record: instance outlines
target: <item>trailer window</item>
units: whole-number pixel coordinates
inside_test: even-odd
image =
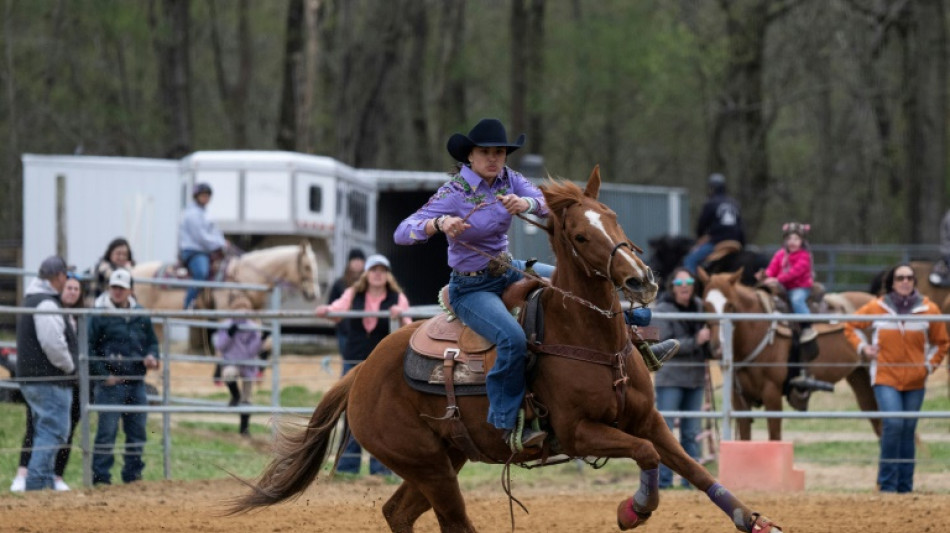
[[[368,199],[365,193],[358,191],[351,191],[348,196],[348,213],[352,229],[357,231],[368,232]]]
[[[322,212],[322,202],[323,198],[322,191],[322,187],[314,185],[309,186],[309,210],[313,213],[318,213]]]

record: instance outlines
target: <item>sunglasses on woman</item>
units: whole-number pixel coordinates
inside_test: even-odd
[[[693,278],[687,278],[685,279],[677,279],[673,280],[672,284],[675,286],[682,286],[686,285],[691,286],[695,283]]]
[[[915,275],[895,275],[893,279],[896,282],[910,281],[914,281],[915,279]]]

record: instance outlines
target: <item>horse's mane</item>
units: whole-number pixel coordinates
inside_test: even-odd
[[[251,258],[267,255],[271,255],[283,253],[289,253],[293,252],[295,253],[300,249],[299,245],[281,245],[277,246],[259,249],[246,252],[242,255]]]
[[[565,180],[556,180],[550,177],[542,187],[549,209],[554,213],[558,213],[563,209],[573,204],[582,202],[585,197],[582,189],[572,182]]]

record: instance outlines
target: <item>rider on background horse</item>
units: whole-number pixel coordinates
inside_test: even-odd
[[[194,186],[192,196],[194,201],[187,206],[183,214],[179,230],[179,240],[180,260],[187,268],[191,276],[195,280],[206,281],[211,274],[212,254],[222,253],[228,244],[223,234],[207,216],[206,207],[211,200],[212,190],[208,183],[199,183]],[[185,310],[191,308],[200,290],[200,287],[189,287],[186,294],[184,305]]]
[[[526,391],[525,374],[526,336],[519,323],[506,308],[500,297],[504,289],[524,277],[525,261],[513,259],[509,253],[507,233],[514,215],[524,213],[544,217],[549,214],[542,192],[523,176],[506,165],[508,155],[525,144],[524,133],[510,143],[504,126],[498,119],[483,119],[465,135],[456,132],[447,142],[448,153],[458,162],[455,175],[438,190],[424,206],[399,224],[394,234],[395,243],[405,245],[422,243],[438,233],[444,233],[448,241],[448,261],[453,270],[449,281],[449,297],[454,312],[469,328],[497,345],[497,358],[486,379],[489,402],[488,422],[504,432],[503,437],[513,450],[523,447],[540,447],[547,436],[546,432],[524,425],[524,414],[521,407]],[[661,359],[673,354],[679,345],[674,342],[656,346],[656,355]],[[535,274],[550,278],[555,270],[551,265],[537,263],[533,266]],[[518,427],[524,428],[520,435],[514,430]]]
[[[708,199],[703,206],[696,228],[697,244],[689,254],[683,259],[683,266],[696,276],[696,269],[713,251],[719,243],[726,241],[736,241],[744,247],[745,241],[745,235],[739,205],[737,201],[726,194],[726,179],[722,174],[714,173],[707,178]]]

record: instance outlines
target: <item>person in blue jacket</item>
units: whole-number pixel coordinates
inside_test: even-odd
[[[88,327],[90,374],[94,382],[94,403],[101,405],[147,405],[147,400],[144,380],[147,370],[159,368],[158,342],[149,316],[91,316]],[[143,457],[146,440],[147,413],[142,412],[99,412],[95,441],[93,463],[93,484],[111,484],[111,469],[114,463],[113,451],[120,419],[126,436],[123,467],[121,474],[123,482],[130,483],[141,480],[145,464]],[[124,269],[118,269],[110,276],[109,291],[96,299],[95,307],[102,309],[143,309],[132,296],[131,273]]]

